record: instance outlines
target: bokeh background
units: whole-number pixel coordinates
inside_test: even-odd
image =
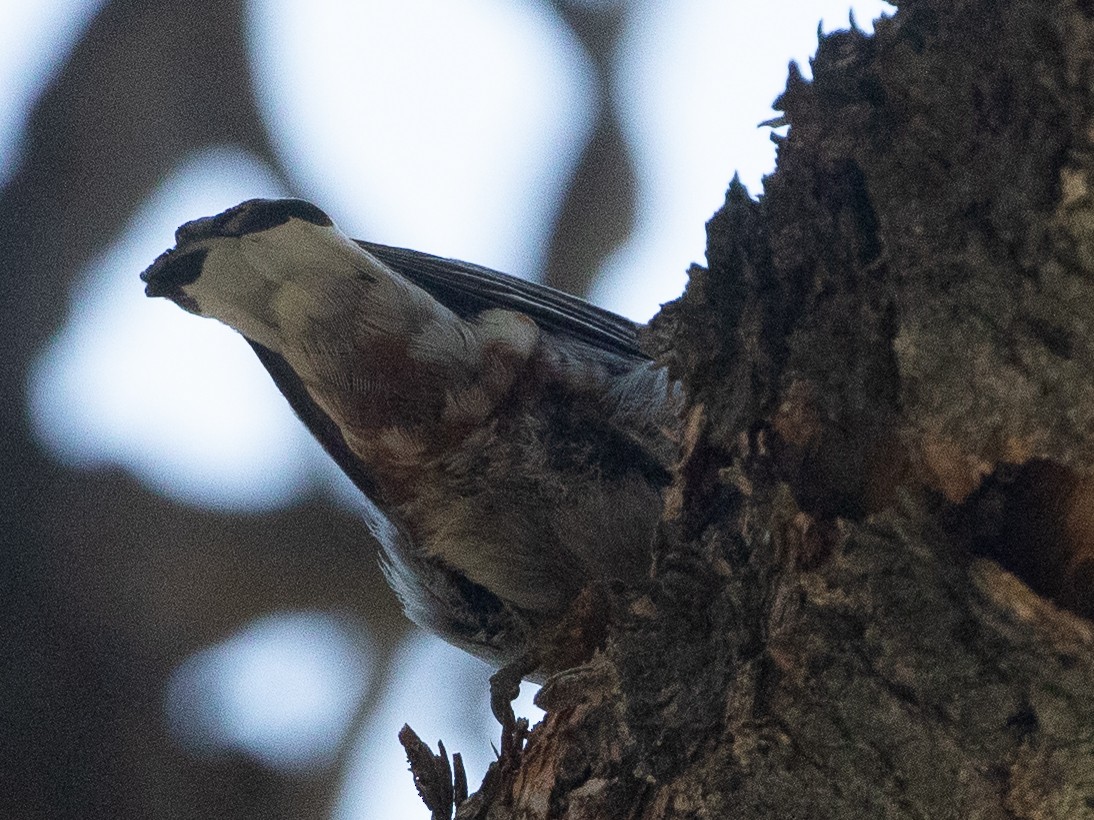
[[[246,345],[228,330],[143,296],[137,274],[172,241],[175,226],[254,196],[301,196],[317,202],[351,235],[474,261],[575,292],[641,321],[682,290],[688,263],[703,260],[704,227],[735,171],[757,195],[775,160],[767,121],[791,59],[807,74],[818,31],[847,27],[849,0],[784,0],[772,4],[719,0],[73,0],[1,1],[0,6],[0,457],[0,616],[3,630],[0,663],[0,816],[126,818],[424,818],[395,735],[403,722],[465,756],[474,786],[489,761],[498,733],[487,708],[487,668],[409,625],[380,575],[358,497],[299,426]],[[877,0],[859,0],[852,9],[861,27],[889,8]],[[526,685],[519,711],[536,717]]]

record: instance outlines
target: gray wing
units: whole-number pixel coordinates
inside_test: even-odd
[[[546,286],[533,283],[467,262],[439,257],[417,251],[354,240],[363,248],[432,296],[462,318],[472,317],[487,309],[500,308],[525,313],[543,328],[576,338],[598,348],[637,359],[650,359],[639,347],[637,334],[640,325],[578,298]]]

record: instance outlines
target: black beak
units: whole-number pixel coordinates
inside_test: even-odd
[[[177,249],[169,249],[159,256],[139,277],[146,283],[145,294],[150,297],[167,297],[177,301],[180,297],[185,298],[180,288],[197,280],[201,274],[205,258],[208,252],[205,247],[182,252]]]

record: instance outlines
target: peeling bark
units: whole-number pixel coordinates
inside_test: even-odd
[[[653,582],[625,603],[623,623],[592,662],[548,681],[540,696],[548,717],[531,733],[521,761],[493,785],[489,800],[471,798],[458,817],[673,818],[865,817],[1094,818],[1094,633],[1092,601],[1094,420],[1094,7],[1085,0],[909,0],[870,37],[854,30],[824,37],[808,83],[793,71],[779,104],[791,126],[761,200],[755,202],[736,181],[708,227],[708,265],[692,269],[687,293],[662,311],[648,334],[650,347],[685,385],[690,402],[682,455],[659,534]]]

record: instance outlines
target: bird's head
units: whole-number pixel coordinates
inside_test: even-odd
[[[147,296],[164,296],[191,313],[219,319],[255,341],[264,341],[279,318],[270,312],[283,285],[315,271],[343,271],[347,277],[379,264],[339,230],[327,214],[313,204],[299,199],[250,199],[219,214],[187,222],[175,231],[176,246],[164,252],[141,275]]]

